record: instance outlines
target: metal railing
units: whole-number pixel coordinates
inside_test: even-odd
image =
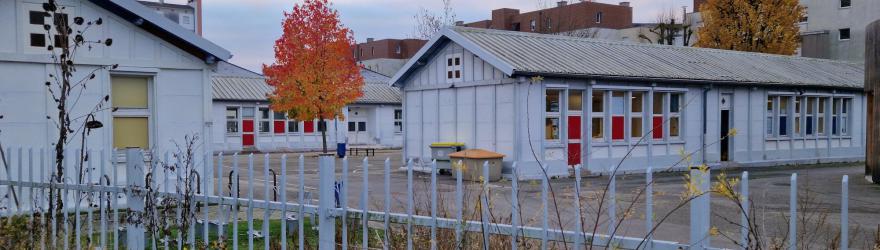
[[[404,231],[406,249],[413,249],[415,230],[430,231],[430,249],[438,248],[438,230],[453,231],[457,243],[469,234],[481,236],[482,245],[488,247],[492,235],[508,236],[510,247],[515,250],[524,239],[535,240],[542,249],[564,240],[577,250],[588,244],[629,249],[709,249],[709,226],[707,218],[710,211],[708,196],[691,202],[691,239],[701,239],[687,243],[658,240],[651,234],[641,237],[615,236],[618,209],[608,208],[608,234],[594,234],[583,231],[580,195],[575,195],[571,206],[574,210],[575,230],[562,230],[550,226],[548,196],[549,179],[541,180],[541,227],[521,225],[519,202],[511,202],[510,208],[510,224],[491,222],[489,178],[481,178],[479,220],[464,219],[465,210],[462,171],[455,171],[454,219],[438,216],[438,173],[436,163],[431,164],[428,195],[429,214],[415,214],[416,193],[412,160],[406,164],[405,213],[392,212],[392,162],[386,158],[382,167],[382,190],[370,190],[370,163],[366,157],[356,166],[350,166],[348,158],[341,160],[341,176],[337,178],[336,159],[332,156],[320,156],[318,164],[317,205],[311,204],[311,192],[306,190],[306,157],[299,155],[294,172],[298,172],[297,189],[288,188],[288,156],[282,155],[277,166],[272,166],[269,154],[263,156],[262,180],[255,180],[253,153],[246,156],[246,197],[241,197],[239,155],[205,155],[197,170],[199,178],[186,184],[197,188],[188,212],[180,203],[173,204],[177,221],[192,215],[196,222],[176,230],[187,230],[187,239],[178,231],[176,239],[157,239],[149,234],[145,221],[151,209],[159,209],[149,199],[186,199],[178,190],[181,184],[168,185],[169,176],[176,178],[184,175],[165,172],[160,184],[157,178],[150,179],[145,175],[158,174],[138,149],[125,149],[124,165],[116,161],[116,152],[97,151],[98,161],[90,160],[78,165],[72,160],[65,160],[65,179],[61,182],[50,181],[54,159],[47,150],[6,150],[9,164],[0,174],[0,194],[4,194],[2,216],[11,222],[15,216],[46,223],[49,189],[60,190],[66,205],[60,213],[65,223],[53,223],[34,247],[39,249],[74,248],[138,249],[188,245],[194,248],[198,243],[208,247],[212,242],[230,245],[234,250],[240,246],[239,231],[240,214],[244,212],[247,226],[247,248],[254,249],[256,237],[262,237],[262,249],[269,249],[273,230],[269,222],[280,219],[282,225],[277,241],[281,249],[306,247],[305,218],[317,216],[311,223],[317,226],[318,249],[381,246],[386,249],[392,248],[389,232],[394,227]],[[648,168],[645,180],[645,228],[648,233],[657,226],[654,221],[653,172]],[[841,249],[848,248],[848,177],[844,175],[841,190]],[[797,218],[797,174],[791,174],[789,218]],[[708,188],[709,171],[691,170],[692,180],[701,189]],[[509,196],[512,201],[520,200],[517,166],[514,162]],[[296,246],[288,246],[288,217],[295,216]],[[370,210],[370,193],[383,192],[382,210]],[[608,201],[610,207],[616,206],[616,180],[611,178]],[[739,186],[742,197],[748,197],[748,172],[743,172]],[[575,167],[574,193],[581,194],[581,167]],[[362,202],[355,207],[348,204],[348,198],[359,195]],[[797,235],[797,220],[790,220],[789,235]],[[277,176],[270,175],[270,169],[279,169],[281,187],[274,183]],[[350,241],[350,232],[359,232],[362,236],[359,243]],[[263,188],[263,199],[253,197],[259,183]],[[362,180],[350,180],[349,173],[363,172]],[[255,228],[255,216],[259,216],[262,209],[262,228]],[[361,184],[360,194],[350,193],[349,186]],[[748,223],[748,208],[741,211],[743,225]],[[296,191],[297,200],[288,202],[288,191]],[[743,227],[741,242],[748,242],[749,232]],[[489,176],[489,166],[485,162],[482,167],[483,176]],[[790,237],[790,249],[795,249],[798,237]],[[371,231],[381,232],[381,239],[369,237]],[[232,168],[227,173],[225,162],[231,158]],[[743,198],[744,207],[749,208],[749,199]],[[337,230],[341,232],[341,242],[337,242]],[[166,154],[165,162],[172,162]]]

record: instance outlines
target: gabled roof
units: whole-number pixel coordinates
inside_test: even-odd
[[[861,64],[829,60],[701,48],[619,42],[595,39],[464,27],[447,27],[426,45],[391,79],[391,83],[398,86],[435,51],[450,41],[459,44],[509,76],[550,76],[660,82],[678,82],[802,86],[862,89],[864,80],[864,68]]]
[[[214,75],[212,78],[212,86],[213,100],[232,101],[268,101],[267,94],[271,93],[273,89],[268,85],[263,77],[254,77],[227,75]]]
[[[273,91],[273,88],[267,84],[264,77],[255,77],[239,75],[214,75],[212,78],[212,86],[213,100],[224,101],[268,101],[267,95]],[[363,96],[353,103],[355,104],[400,104],[402,99],[400,89],[387,84],[389,78],[376,72],[362,68],[360,72],[365,81],[363,89]]]
[[[386,84],[390,79],[389,77],[368,69],[362,68],[361,70],[361,74],[364,80],[363,96],[358,99],[355,103],[360,104],[402,104],[402,99],[401,91],[399,88]]]
[[[89,0],[90,2],[107,10],[115,14],[158,37],[210,63],[211,61],[229,60],[232,56],[230,52],[188,30],[160,15],[154,11],[140,3],[134,0]]]

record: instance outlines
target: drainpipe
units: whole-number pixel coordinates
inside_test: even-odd
[[[707,142],[706,144],[707,130],[707,108],[708,100],[707,102],[708,93],[711,88],[711,85],[704,87],[702,93],[702,127],[701,140],[702,144],[701,151],[701,160],[702,164],[707,164],[706,157],[706,150]]]

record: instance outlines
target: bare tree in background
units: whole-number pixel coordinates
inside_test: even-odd
[[[441,13],[436,13],[426,8],[422,7],[417,14],[413,16],[415,23],[413,38],[415,38],[427,40],[431,38],[446,25],[454,25],[456,17],[456,15],[452,7],[451,0],[441,0],[443,4],[443,8]]]
[[[644,34],[640,34],[639,38],[647,41],[651,43],[670,45],[674,45],[675,40],[677,36],[681,36],[683,46],[691,46],[691,39],[693,32],[691,25],[683,23],[677,23],[677,19],[673,10],[671,8],[667,11],[661,12],[657,17],[657,23],[655,27],[649,29],[649,32],[654,34],[655,38],[653,39]],[[684,16],[682,16],[680,20],[684,20]]]

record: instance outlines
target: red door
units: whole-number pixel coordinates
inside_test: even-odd
[[[243,119],[242,126],[242,145],[245,147],[254,146],[254,120],[252,119]]]
[[[568,118],[568,165],[572,166],[576,165],[581,164],[581,115],[569,115]]]

